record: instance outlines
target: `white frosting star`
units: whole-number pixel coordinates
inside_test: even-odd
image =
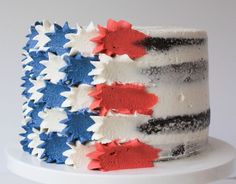
[[[63,107],[71,107],[71,111],[74,112],[80,110],[78,109],[88,108],[92,102],[93,100],[93,98],[89,96],[88,97],[88,93],[92,90],[92,87],[88,85],[84,84],[82,84],[77,87],[73,87],[69,90],[71,91],[63,92],[61,94],[59,94],[67,98],[66,99],[63,103],[62,106]]]
[[[38,113],[38,116],[43,119],[41,124],[40,125],[41,130],[46,130],[48,132],[61,132],[66,126],[66,125],[61,123],[61,121],[67,119],[67,115],[65,111],[63,109],[57,108],[53,108],[51,109],[46,109],[43,111]]]
[[[42,70],[40,74],[44,80],[50,80],[51,82],[56,84],[57,83],[65,77],[65,73],[59,70],[65,66],[66,66],[66,62],[64,60],[62,56],[58,56],[54,54],[49,52],[48,55],[49,59],[47,60],[40,61],[40,63],[44,65],[46,68],[43,70]]]
[[[118,55],[114,57],[111,57],[105,54],[99,54],[99,62],[95,62],[91,61],[91,63],[96,67],[88,74],[94,76],[92,84],[100,84],[102,83],[111,84],[115,82],[128,83],[147,83],[150,81],[149,80],[146,76],[141,74],[140,70],[142,69],[140,68],[139,68],[138,64],[127,55]]]
[[[95,147],[92,145],[83,145],[78,141],[77,141],[75,146],[69,144],[69,145],[71,148],[71,149],[64,152],[63,155],[67,157],[66,161],[65,162],[66,165],[72,165],[77,168],[79,167],[82,168],[87,167],[88,163],[89,165],[90,160],[86,155],[91,152],[95,151]]]
[[[38,102],[39,100],[43,95],[43,94],[38,91],[40,89],[45,87],[45,81],[41,79],[36,80],[30,79],[29,79],[32,84],[33,82],[33,86],[27,91],[33,95],[30,96],[30,100],[34,100],[34,102]]]
[[[31,141],[28,146],[30,147],[28,148],[32,148],[32,153],[30,154],[37,156],[39,158],[40,158],[44,150],[45,149],[38,148],[39,145],[43,143],[44,142],[40,139],[39,135],[40,133],[37,129],[33,129],[33,133],[29,134],[27,137],[30,141],[31,139]]]
[[[96,46],[96,44],[90,40],[98,35],[99,32],[98,31],[97,26],[96,28],[92,22],[86,27],[88,28],[85,29],[77,25],[78,32],[65,35],[66,38],[70,40],[70,41],[63,46],[66,48],[71,48],[70,53],[70,55],[75,55],[79,52],[84,56],[91,56],[93,55],[93,51]]]
[[[37,41],[37,43],[34,48],[33,50],[44,51],[45,51],[49,48],[44,47],[46,43],[47,43],[51,40],[50,39],[47,35],[46,37],[46,33],[53,32],[54,30],[54,28],[52,24],[48,21],[43,21],[43,23],[44,24],[35,26],[35,28],[38,33],[33,39],[33,40]]]
[[[22,62],[23,65],[27,65],[23,68],[24,71],[28,71],[32,70],[33,67],[28,65],[27,64],[31,62],[33,60],[27,51],[23,50],[23,54],[25,58],[24,59]]]

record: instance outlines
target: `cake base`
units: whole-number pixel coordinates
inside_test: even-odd
[[[89,184],[93,183],[98,184],[104,184],[108,183],[117,184],[127,184],[131,183],[142,184],[154,184],[158,183],[165,184],[201,184],[206,183],[224,178],[229,175],[230,175],[234,167],[234,161],[236,157],[236,150],[226,142],[213,138],[209,138],[209,142],[206,150],[200,154],[192,156],[188,158],[163,162],[157,162],[154,168],[141,169],[125,170],[108,172],[92,171],[84,169],[75,169],[69,166],[53,164],[50,164],[40,161],[36,158],[23,152],[20,147],[15,145],[9,146],[6,150],[7,162],[7,166],[9,170],[17,175],[36,182],[47,184],[55,183],[60,184],[79,184],[77,183]]]

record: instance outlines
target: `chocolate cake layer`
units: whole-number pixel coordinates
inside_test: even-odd
[[[172,133],[177,132],[175,133],[182,132],[186,132],[190,131],[192,132],[202,130],[208,127],[210,123],[210,109],[207,110],[198,114],[180,116],[168,117],[165,119],[157,118],[159,119],[151,119],[147,122],[139,126],[138,129],[139,131],[149,135],[152,134]]]
[[[139,44],[144,47],[148,50],[165,51],[177,46],[184,46],[199,45],[204,44],[206,41],[206,39],[202,38],[168,38],[152,37],[148,37],[138,43]]]
[[[183,83],[187,83],[191,82],[204,80],[208,78],[208,62],[204,60],[200,59],[202,60],[192,62],[188,62],[179,64],[173,64],[159,67],[155,67],[155,66],[141,70],[141,74],[142,73],[148,76],[148,77],[151,81],[151,83],[165,82],[172,83],[179,83],[177,82]]]

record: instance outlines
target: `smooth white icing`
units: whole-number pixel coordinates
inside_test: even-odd
[[[48,54],[49,59],[41,61],[39,62],[45,66],[45,69],[41,71],[40,75],[42,76],[42,79],[46,80],[50,80],[51,82],[56,84],[57,83],[65,77],[65,73],[59,70],[66,66],[66,62],[64,61],[63,56],[58,56],[50,52]]]
[[[143,26],[145,27],[137,26],[132,27],[150,36],[156,37],[171,38],[202,38],[207,39],[207,35],[206,31],[198,29],[190,28],[172,27],[153,26]]]
[[[175,47],[167,51],[150,51],[145,55],[142,57],[135,60],[138,64],[140,67],[147,68],[153,66],[163,66],[173,64],[178,64],[187,62],[191,62],[195,61],[204,60],[208,61],[208,55],[207,46],[205,43],[204,45],[192,46],[183,46]]]
[[[153,108],[153,117],[159,117],[164,118],[168,116],[171,116],[187,114],[199,113],[209,108],[209,98],[208,81],[204,80],[205,81],[196,82],[180,85],[176,85],[160,84],[155,87],[151,87],[147,88],[148,92],[156,94],[158,97],[158,102]]]
[[[67,115],[66,113],[63,109],[57,108],[53,108],[51,109],[45,109],[45,110],[38,113],[38,115],[41,119],[42,117],[42,123],[41,121],[40,127],[41,131],[46,130],[48,132],[60,132],[67,126],[61,122],[67,119]]]

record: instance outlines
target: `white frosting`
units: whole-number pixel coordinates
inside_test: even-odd
[[[156,87],[152,87],[148,88],[148,92],[156,94],[157,97],[158,95],[158,102],[153,108],[153,117],[160,117],[164,118],[168,116],[171,116],[187,114],[199,113],[209,108],[209,100],[208,81],[201,81],[199,82],[195,82],[187,84],[180,85],[176,85],[160,84]]]
[[[203,38],[207,39],[207,35],[206,31],[198,29],[190,28],[172,27],[151,26],[149,26],[141,27],[138,26],[133,28],[136,29],[150,36],[156,37],[169,38]]]
[[[43,21],[43,23],[44,24],[35,26],[35,30],[36,29],[38,33],[38,34],[32,39],[37,41],[37,43],[34,48],[36,48],[31,50],[44,51],[45,51],[49,48],[44,47],[46,43],[47,43],[51,40],[50,39],[47,35],[46,37],[46,33],[49,33],[54,31],[54,28],[52,24],[48,21]]]
[[[78,141],[77,141],[75,146],[68,144],[71,148],[71,149],[64,152],[63,155],[67,157],[66,161],[65,162],[66,165],[72,165],[77,168],[82,168],[87,167],[88,163],[89,165],[90,159],[87,157],[86,156],[87,154],[92,152],[95,151],[95,147],[92,145],[83,145]]]
[[[25,58],[23,59],[22,64],[25,65],[29,63],[33,60],[27,51],[23,50],[23,54]]]
[[[139,131],[138,131],[137,127],[143,123],[147,122],[147,120],[151,117],[142,115],[119,115],[121,116],[115,115],[117,116],[108,116],[104,117],[98,116],[92,116],[92,118],[96,123],[87,129],[94,132],[92,139],[101,141],[102,143],[106,143],[112,141],[110,140],[118,139],[122,142],[137,138],[141,141],[147,144],[154,146],[158,146],[168,144],[174,144],[191,142],[203,140],[208,136],[208,129],[202,130],[202,131],[178,133],[164,134],[154,134],[148,135]]]
[[[90,62],[96,67],[88,74],[90,75],[94,75],[92,84],[100,84],[102,83],[111,84],[115,82],[128,83],[148,83],[149,79],[144,75],[140,73],[140,69],[138,66],[138,64],[127,55],[122,55],[114,57],[113,58],[109,56],[104,54],[100,54],[99,57],[100,62]]]
[[[67,47],[71,48],[70,53],[70,55],[75,55],[79,52],[84,56],[91,56],[93,55],[93,51],[96,46],[96,44],[90,40],[95,37],[98,36],[98,31],[97,26],[96,28],[92,22],[87,26],[87,28],[86,29],[79,26],[77,26],[77,28],[78,32],[74,34],[75,33],[67,34],[65,37],[70,40],[69,42],[64,45],[64,47]]]
[[[44,151],[44,149],[38,148],[39,145],[43,143],[44,142],[40,139],[39,134],[41,133],[37,130],[35,129],[33,129],[33,133],[29,134],[27,137],[30,141],[31,139],[31,141],[28,146],[30,148],[32,148],[32,150],[31,154],[37,156],[39,159]]]
[[[162,51],[164,52],[158,51],[150,51],[145,55],[142,57],[135,60],[137,62],[140,67],[147,68],[153,66],[163,66],[173,64],[178,64],[182,63],[189,62],[197,61],[201,59],[208,61],[208,55],[207,46],[205,43],[204,45],[192,46],[185,46],[175,47],[167,51]]]
[[[41,71],[40,75],[41,75],[44,80],[50,80],[51,82],[56,84],[57,83],[65,77],[65,73],[59,70],[66,66],[66,62],[64,61],[63,56],[58,56],[54,54],[49,52],[48,55],[49,58],[50,59],[41,61],[39,62],[45,66],[45,69]]]
[[[77,87],[71,87],[69,91],[61,93],[62,96],[66,97],[66,100],[62,103],[62,107],[71,107],[71,110],[72,112],[77,111],[84,108],[88,108],[92,102],[93,100],[93,98],[88,95],[92,88],[91,86],[84,84],[82,84]]]
[[[27,91],[33,95],[30,96],[30,100],[34,100],[34,102],[38,102],[39,100],[43,95],[42,93],[38,91],[40,89],[45,87],[46,85],[45,86],[45,81],[41,79],[36,80],[30,79],[29,78],[30,82],[34,85]]]
[[[38,113],[38,116],[43,119],[40,125],[40,129],[42,130],[46,130],[48,132],[60,132],[67,126],[61,122],[67,119],[67,115],[65,111],[63,109],[57,108],[53,108],[51,109],[46,109],[43,111]]]

